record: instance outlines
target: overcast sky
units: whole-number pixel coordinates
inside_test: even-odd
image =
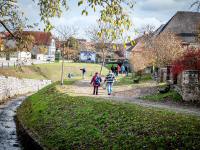
[[[146,24],[150,24],[156,26],[156,28],[165,23],[178,11],[192,11],[192,9],[190,9],[190,5],[195,1],[193,0],[135,0],[136,2],[134,9],[131,13],[130,15],[133,23],[133,28],[136,29],[140,28]],[[89,15],[87,16],[82,16],[81,13],[81,8],[77,6],[78,0],[69,0],[68,4],[69,6],[69,10],[63,13],[63,15],[59,18],[53,19],[53,25],[55,26],[70,25],[75,26],[79,28],[79,38],[88,38],[85,34],[85,29],[94,24],[95,24],[99,14],[92,11],[89,11]],[[44,26],[40,23],[39,10],[36,4],[33,3],[32,0],[19,0],[19,5],[31,22],[36,22],[40,24],[40,28],[42,31]],[[134,31],[133,34],[134,36]]]

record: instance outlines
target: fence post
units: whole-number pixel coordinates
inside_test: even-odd
[[[2,69],[3,67],[3,61],[2,63]]]
[[[8,68],[9,66],[9,61],[8,63]]]

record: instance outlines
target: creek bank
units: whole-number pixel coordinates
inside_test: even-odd
[[[41,147],[39,141],[35,140],[38,138],[34,137],[33,133],[32,133],[24,126],[23,125],[18,119],[17,116],[15,116],[16,130],[18,137],[19,141],[20,139],[21,145],[22,145],[24,150],[43,150],[42,145]]]
[[[36,92],[42,88],[50,84],[51,84],[51,80],[44,80],[26,79],[21,79],[13,77],[10,77],[0,76],[0,103],[2,103],[6,100],[17,95],[24,95],[24,94]]]
[[[9,102],[5,103],[5,104],[0,106],[0,149],[13,150],[19,150],[23,149],[23,145],[22,147],[20,140],[18,138],[16,130],[16,125],[14,119],[15,114],[16,116],[16,109],[21,105],[22,101],[24,101],[26,97],[27,96],[22,96],[14,99],[10,99]]]

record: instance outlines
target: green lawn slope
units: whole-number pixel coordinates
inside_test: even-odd
[[[42,79],[49,79],[53,81],[57,81],[60,80],[61,74],[61,63],[50,63],[48,64],[42,64],[29,66],[25,66],[21,68],[16,68],[12,67],[8,68],[0,69],[0,75],[11,76],[22,78]],[[65,78],[68,73],[72,73],[76,79],[81,77],[81,68],[85,67],[87,71],[86,75],[87,77],[91,77],[95,72],[99,72],[101,66],[97,64],[81,63],[65,63],[64,66],[64,70]],[[103,70],[102,74],[105,74],[109,71],[105,68],[103,68]]]
[[[175,113],[163,110],[143,107],[137,105],[126,103],[120,103],[92,97],[74,97],[59,93],[56,89],[55,83],[41,90],[37,93],[31,96],[25,101],[23,103],[17,111],[17,118],[31,131],[36,135],[41,143],[48,149],[108,149],[200,149],[200,118],[188,115]],[[66,81],[65,84],[69,84],[71,83]]]

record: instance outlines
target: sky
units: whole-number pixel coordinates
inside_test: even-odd
[[[132,36],[132,37],[136,37],[135,28],[138,32],[139,29],[148,24],[155,26],[157,29],[161,24],[165,24],[177,11],[192,11],[195,9],[191,9],[190,6],[194,1],[195,0],[134,0],[136,3],[133,10],[129,13],[131,19],[133,24],[131,31],[129,31]],[[64,12],[60,18],[56,18],[52,19],[52,22],[54,26],[58,28],[65,25],[72,26],[78,28],[78,33],[77,37],[80,38],[88,38],[86,33],[84,32],[87,30],[93,25],[95,25],[99,15],[99,12],[94,13],[94,12],[89,10],[89,15],[87,16],[82,16],[81,13],[83,7],[78,7],[77,2],[78,4],[78,0],[69,0],[68,2],[69,10]],[[39,27],[38,28],[34,30],[39,30],[37,29],[43,30],[44,26],[40,21],[39,10],[38,6],[31,0],[18,0],[19,2],[19,6],[21,9],[29,19],[30,23],[39,23]],[[52,30],[53,34],[57,34],[55,30]]]

